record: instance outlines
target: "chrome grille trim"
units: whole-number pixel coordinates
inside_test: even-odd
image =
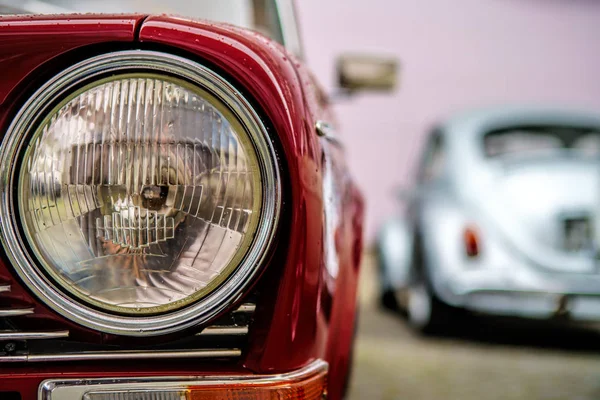
[[[214,325],[208,326],[193,336],[200,338],[207,338],[206,342],[201,342],[205,347],[191,349],[148,349],[140,350],[112,349],[88,351],[81,351],[67,350],[63,353],[49,350],[52,346],[52,342],[45,343],[36,350],[33,345],[21,347],[16,347],[14,351],[3,353],[0,345],[0,363],[50,362],[141,359],[213,359],[236,358],[241,357],[244,337],[249,333],[249,324],[256,307],[255,303],[244,303],[225,316],[214,321]],[[69,330],[52,330],[24,331],[18,330],[19,316],[36,314],[33,306],[22,306],[18,308],[0,308],[0,317],[8,323],[2,326],[9,326],[11,330],[0,330],[0,343],[34,340],[48,340],[69,338]],[[10,292],[11,284],[1,284],[0,292]],[[217,343],[225,342],[223,348],[215,348],[215,338],[219,338]],[[71,341],[65,341],[61,343],[68,345]],[[9,318],[17,317],[14,321]],[[12,331],[13,326],[18,327]]]
[[[169,351],[136,351],[122,350],[108,351],[68,353],[30,354],[4,356],[0,357],[0,362],[47,362],[52,361],[56,362],[69,361],[111,360],[138,359],[191,359],[195,358],[199,359],[210,358],[229,358],[241,356],[241,349],[203,349],[201,350]]]
[[[0,342],[7,341],[43,340],[48,339],[57,339],[66,338],[70,335],[68,330],[59,330],[45,331],[47,330],[33,331],[7,330],[0,330]],[[34,314],[34,307],[25,307],[23,308],[7,308],[0,309],[0,318],[4,318],[15,317]],[[11,284],[0,285],[0,292],[10,292],[11,288]],[[0,355],[0,363],[7,357],[21,357],[19,356],[4,356]]]
[[[69,330],[63,330],[61,331],[43,331],[31,332],[9,331],[0,331],[0,341],[15,340],[31,340],[48,339],[52,339],[65,338],[69,336]],[[0,361],[2,358],[0,356]]]
[[[210,336],[215,335],[213,336],[222,335],[247,335],[249,330],[248,326],[220,326],[214,325],[216,326],[210,326],[206,328],[202,331],[196,334],[196,336]]]
[[[21,309],[0,309],[0,317],[5,317],[18,316],[32,314],[34,313],[34,308],[25,308]]]
[[[234,312],[239,313],[254,313],[256,309],[256,305],[251,303],[247,303],[240,305],[240,307],[238,309],[234,310]]]

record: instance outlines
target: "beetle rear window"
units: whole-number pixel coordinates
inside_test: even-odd
[[[508,157],[536,157],[567,153],[583,156],[600,156],[600,130],[594,129],[566,127],[519,127],[515,128],[492,131],[485,135],[483,139],[484,154],[489,158]]]

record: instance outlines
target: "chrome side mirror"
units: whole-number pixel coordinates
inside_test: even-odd
[[[381,91],[379,92],[391,91],[395,88],[397,78],[398,62],[396,59],[365,55],[343,55],[338,58],[337,63],[337,75],[340,88],[351,93],[361,91]]]

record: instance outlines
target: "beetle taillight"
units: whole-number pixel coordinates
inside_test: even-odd
[[[480,253],[481,248],[480,245],[480,235],[477,229],[471,226],[465,228],[463,235],[463,239],[465,248],[465,252],[468,257],[477,257]]]

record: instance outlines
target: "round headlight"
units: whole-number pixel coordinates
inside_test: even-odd
[[[262,123],[250,105],[226,81],[212,71],[188,60],[158,52],[126,51],[101,56],[82,62],[54,78],[38,91],[15,118],[2,145],[2,207],[3,243],[20,276],[47,304],[77,322],[102,331],[133,335],[166,333],[208,320],[237,298],[257,270],[271,240],[278,215],[280,198],[278,170],[275,156]]]

